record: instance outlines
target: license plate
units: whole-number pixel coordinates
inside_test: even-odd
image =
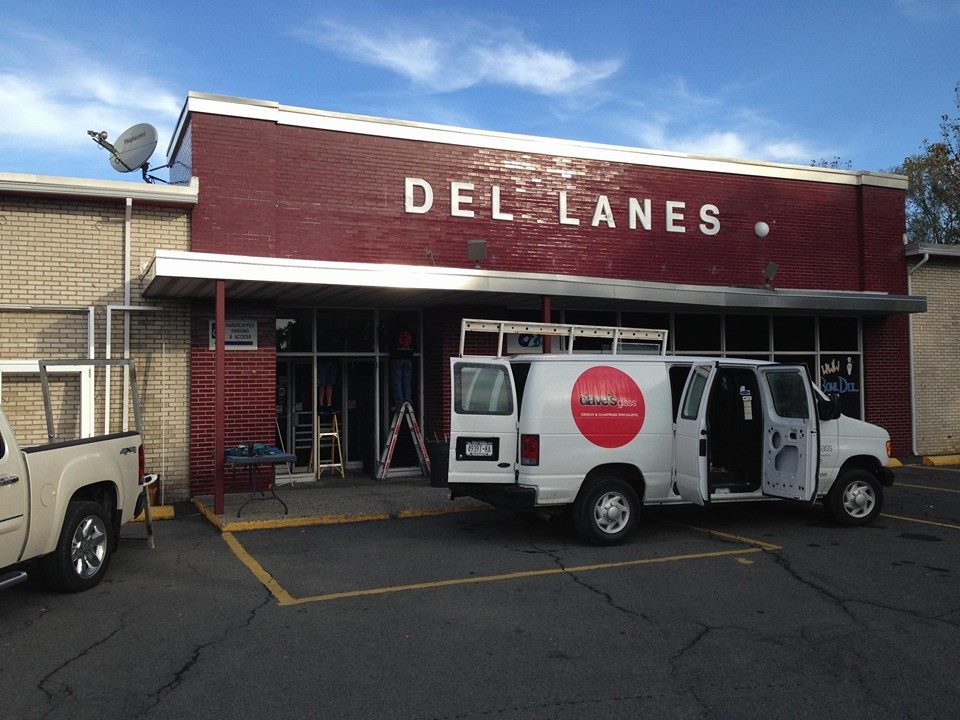
[[[467,441],[465,445],[465,454],[467,457],[482,458],[493,457],[493,443],[490,441],[484,440],[482,441]]]

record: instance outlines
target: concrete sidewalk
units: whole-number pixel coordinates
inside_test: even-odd
[[[251,492],[234,492],[226,494],[223,515],[214,514],[213,495],[194,496],[193,502],[204,516],[223,532],[380,520],[492,509],[486,504],[466,497],[450,501],[447,489],[431,487],[427,478],[417,476],[389,478],[381,483],[365,475],[349,475],[345,478],[327,475],[318,482],[299,481],[294,485],[276,486],[276,493],[290,509],[285,515],[283,506],[266,491],[264,500],[258,492],[254,499],[244,506],[238,518],[238,511],[251,496]]]

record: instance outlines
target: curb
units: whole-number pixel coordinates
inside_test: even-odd
[[[488,511],[494,508],[485,504],[424,509],[405,509],[393,512],[367,513],[369,514],[307,516],[259,520],[247,520],[225,521],[196,497],[191,500],[202,515],[216,528],[222,533],[226,533],[285,528],[369,522],[438,516],[468,512]]]
[[[153,521],[164,520],[172,520],[175,516],[174,505],[162,505],[160,506],[151,507],[151,518]],[[141,514],[130,521],[132,522],[145,522],[144,512],[141,510]]]
[[[898,468],[903,467],[903,463],[899,460],[891,457],[888,461],[887,467],[892,468]]]
[[[930,467],[937,467],[955,465],[960,465],[960,454],[954,454],[950,455],[940,455],[924,456],[922,460],[922,465]]]

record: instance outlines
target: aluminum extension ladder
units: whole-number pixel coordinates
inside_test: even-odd
[[[406,401],[394,414],[387,440],[382,452],[374,478],[379,482],[387,478],[400,430],[401,423],[406,420],[417,454],[422,476],[430,476],[430,463],[423,437],[418,424],[411,404]]]

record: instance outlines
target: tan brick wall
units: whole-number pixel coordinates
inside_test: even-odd
[[[911,276],[912,294],[926,296],[928,300],[928,311],[913,316],[914,364],[916,398],[917,450],[922,454],[951,454],[960,452],[960,341],[960,263],[932,259]]]
[[[122,201],[51,200],[0,194],[0,304],[95,306],[95,357],[105,357],[106,305],[123,303],[123,237],[125,208]],[[160,311],[131,313],[131,356],[136,365],[143,415],[148,470],[164,474],[169,500],[186,498],[189,485],[189,306],[183,303],[159,302],[142,298],[143,276],[156,249],[188,250],[190,246],[190,210],[134,204],[131,219],[131,304],[161,307]],[[87,357],[87,317],[85,313],[14,311],[0,311],[0,359],[78,359]],[[0,389],[3,410],[25,445],[45,442],[46,432],[37,376],[5,374]],[[57,380],[51,387],[57,435],[74,438],[79,432],[79,382],[75,377]],[[111,382],[111,432],[122,429],[122,370],[113,368]],[[105,372],[96,370],[95,434],[104,431]],[[123,312],[113,312],[112,357],[123,357]],[[128,410],[129,426],[133,427],[132,403]]]

